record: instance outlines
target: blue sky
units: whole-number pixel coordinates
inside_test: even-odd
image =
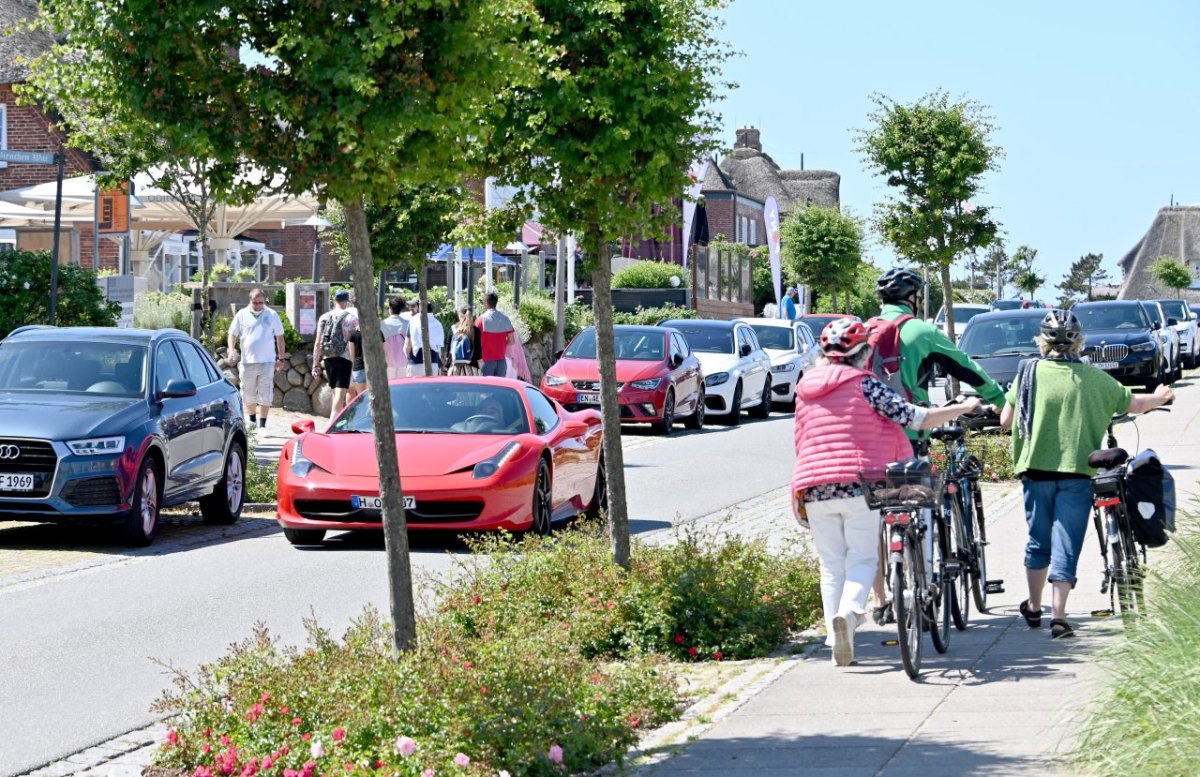
[[[852,131],[866,127],[873,91],[905,103],[940,88],[986,105],[997,128],[991,140],[1005,150],[999,171],[989,175],[978,202],[995,207],[1009,251],[1021,244],[1037,249],[1039,271],[1049,279],[1039,295],[1050,299],[1071,263],[1088,252],[1103,253],[1108,273],[1118,276],[1117,262],[1144,235],[1160,206],[1200,203],[1200,44],[1200,5],[1185,2],[1091,3],[850,2],[810,3],[797,0],[736,0],[721,14],[727,23],[722,35],[741,54],[724,69],[727,78],[740,84],[719,106],[725,129],[720,141],[732,147],[737,126],[759,126],[764,150],[784,168],[805,168],[834,170],[841,175],[841,204],[866,217],[888,188],[865,170]],[[871,235],[866,253],[882,266],[891,266],[893,255]],[[956,264],[953,277],[966,273]]]

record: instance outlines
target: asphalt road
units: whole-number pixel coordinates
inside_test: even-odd
[[[303,619],[312,616],[337,633],[370,603],[387,612],[386,569],[380,535],[334,534],[323,549],[292,549],[269,519],[242,520],[231,532],[185,521],[166,527],[153,547],[132,553],[115,545],[87,562],[0,580],[0,776],[19,774],[154,721],[150,705],[171,682],[170,666],[191,670],[222,655],[231,643],[248,638],[259,621],[288,645],[304,642]],[[679,426],[668,440],[634,428],[626,434],[626,475],[632,532],[643,534],[731,506],[785,484],[791,474],[791,415],[777,413],[765,421],[744,420],[740,428],[714,424],[697,433]],[[0,554],[66,554],[104,542],[95,532],[47,525],[0,531]],[[416,536],[413,541],[414,578],[445,577],[464,548],[453,536]]]

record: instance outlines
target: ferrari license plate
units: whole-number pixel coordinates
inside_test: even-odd
[[[382,498],[379,496],[363,496],[355,495],[351,497],[352,505],[355,509],[367,509],[382,510]],[[411,496],[403,496],[403,508],[407,510],[415,509],[416,505],[415,497]]]
[[[600,404],[600,393],[577,393],[577,404]]]
[[[1093,362],[1092,366],[1105,371],[1110,370],[1116,370],[1119,366],[1119,362]]]
[[[34,487],[34,475],[22,473],[0,473],[0,490],[13,491],[32,491]]]

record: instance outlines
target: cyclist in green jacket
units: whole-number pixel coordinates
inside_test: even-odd
[[[973,360],[956,346],[939,328],[921,318],[914,318],[903,323],[900,330],[902,360],[900,373],[903,384],[913,394],[913,404],[929,403],[928,387],[933,378],[934,366],[939,366],[943,372],[973,387],[985,402],[1000,408],[1005,404],[1004,389]],[[876,290],[882,303],[881,318],[892,322],[904,315],[914,315],[924,282],[918,274],[909,269],[895,268],[883,274],[877,281]],[[915,440],[918,432],[907,430],[910,440]]]

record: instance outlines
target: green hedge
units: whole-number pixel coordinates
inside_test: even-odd
[[[0,254],[0,292],[6,303],[0,307],[0,338],[4,337],[23,324],[49,324],[49,311],[51,260],[49,252],[12,251]],[[58,269],[58,290],[56,304],[56,325],[64,327],[75,326],[115,326],[121,314],[120,303],[107,302],[96,281],[97,275],[90,269],[73,265],[60,265]]]
[[[670,288],[687,285],[683,268],[679,265],[670,262],[652,261],[639,261],[614,274],[612,281],[612,288]],[[674,277],[678,279],[678,284],[673,285],[670,280]]]

